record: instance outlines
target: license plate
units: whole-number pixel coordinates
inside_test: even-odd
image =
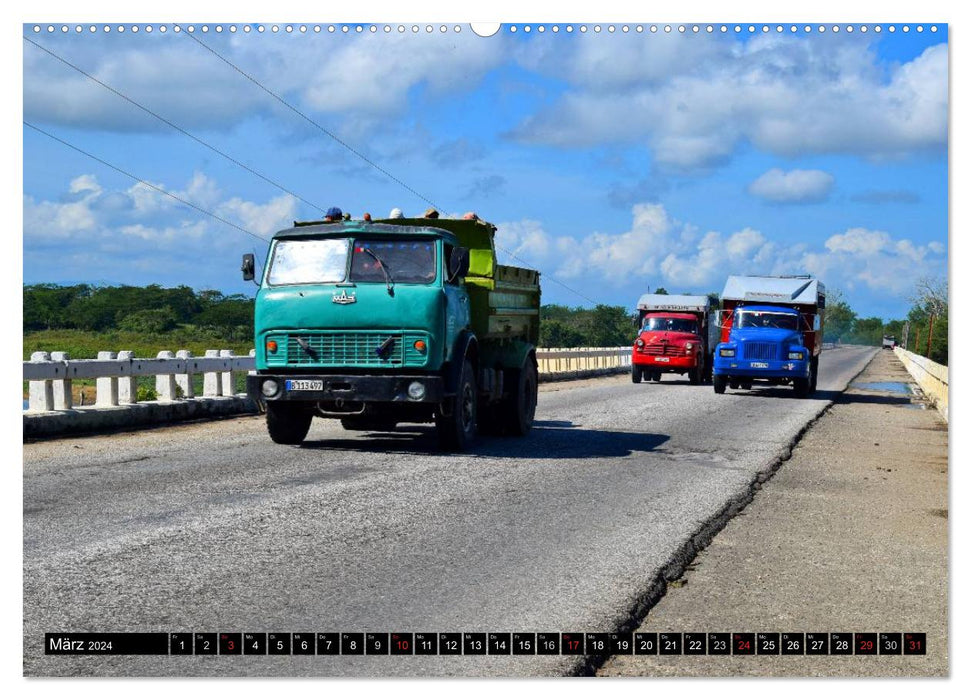
[[[286,391],[323,391],[323,380],[286,380]]]
[[[666,357],[656,357],[655,360],[657,362],[670,362],[670,358]]]
[[[767,362],[751,362],[750,365],[751,368],[768,368],[768,365],[769,366]]]

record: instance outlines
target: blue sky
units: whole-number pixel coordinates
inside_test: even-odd
[[[457,216],[470,209],[499,226],[500,260],[516,255],[544,272],[544,301],[585,306],[592,300],[631,307],[639,294],[662,285],[674,293],[720,291],[728,274],[812,273],[841,292],[859,313],[890,318],[905,315],[916,280],[947,275],[947,171],[948,65],[946,25],[922,31],[827,33],[758,32],[635,32],[568,32],[508,31],[486,38],[450,31],[350,33],[197,33],[201,40],[444,210]],[[394,206],[416,215],[428,205],[274,101],[187,36],[166,32],[117,33],[35,32],[27,24],[24,35],[319,207],[384,215]],[[249,293],[256,288],[239,280],[239,255],[264,249],[263,243],[183,206],[25,127],[24,132],[24,282],[162,283]],[[319,218],[320,211],[259,179],[147,115],[24,41],[24,120],[266,238],[295,219]]]

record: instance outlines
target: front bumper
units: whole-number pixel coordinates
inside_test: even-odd
[[[656,370],[674,369],[685,370],[694,368],[697,364],[697,356],[693,355],[689,356],[671,356],[653,355],[645,353],[641,353],[635,349],[632,355],[632,360],[633,364],[644,367],[649,367]]]
[[[726,357],[722,357],[716,354],[713,365],[713,374],[717,376],[732,376],[758,378],[808,378],[810,374],[810,364],[808,360],[752,360]]]
[[[267,373],[247,376],[246,386],[249,397],[255,401],[309,401],[313,402],[338,400],[371,403],[381,402],[394,403],[441,403],[445,397],[445,387],[443,378],[438,376],[406,375],[292,375]],[[322,381],[322,390],[292,390],[287,380]],[[408,396],[408,386],[416,381],[421,382],[425,389],[425,394],[421,399],[415,400]],[[279,388],[277,393],[271,396],[264,395],[261,390],[262,384],[268,379],[276,380]]]

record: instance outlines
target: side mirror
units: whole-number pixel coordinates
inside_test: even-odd
[[[452,252],[448,264],[448,281],[451,282],[460,277],[466,276],[468,272],[470,263],[470,256],[468,248],[460,247],[455,247]]]
[[[252,281],[255,277],[255,257],[252,253],[243,254],[241,270],[244,281]]]

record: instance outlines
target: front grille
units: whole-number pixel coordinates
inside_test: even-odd
[[[779,359],[780,345],[774,343],[762,342],[747,342],[743,344],[743,356],[745,359],[764,360],[775,360]]]
[[[414,349],[414,342],[419,339],[428,340],[424,333],[353,332],[349,333],[309,333],[289,334],[285,336],[281,355],[287,365],[310,366],[383,367],[424,366],[428,353],[423,354]],[[394,341],[389,351],[380,356],[375,351],[390,338]]]
[[[661,356],[680,356],[684,354],[684,350],[681,346],[664,343],[653,343],[645,345],[644,352],[650,355]]]

